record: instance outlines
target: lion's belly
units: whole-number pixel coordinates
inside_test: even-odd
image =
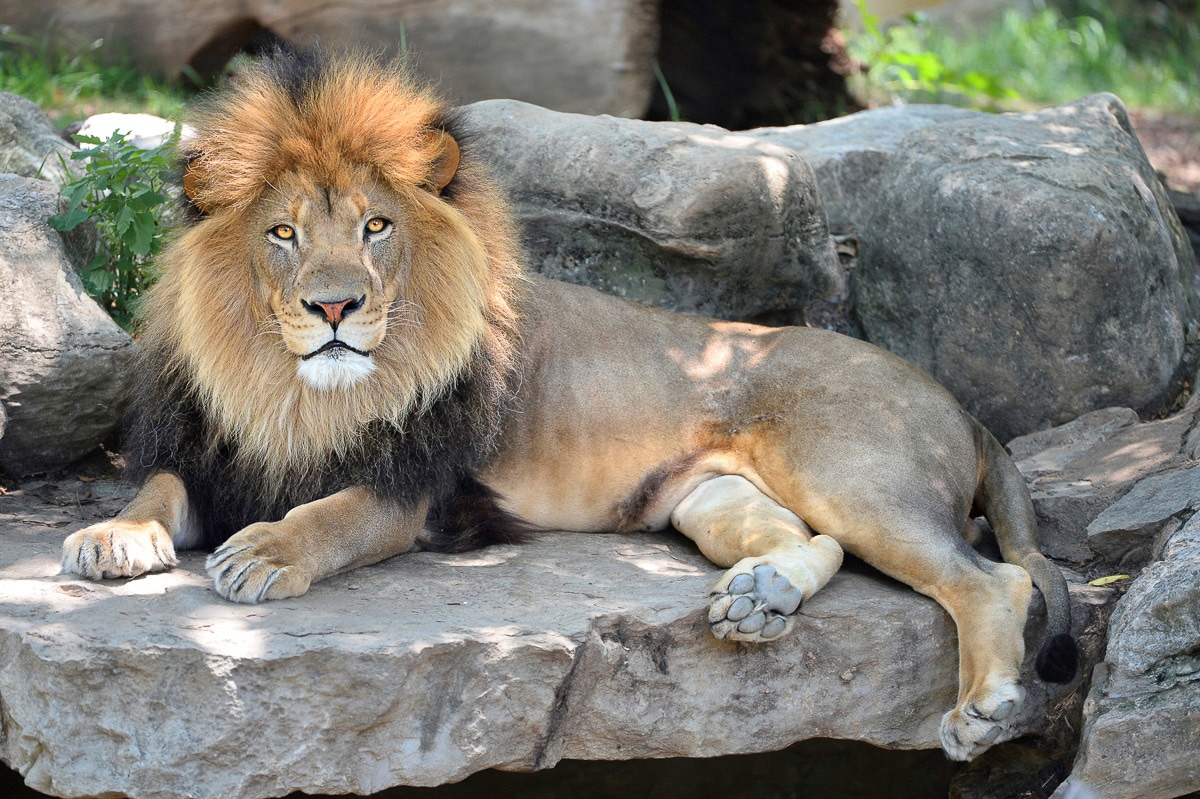
[[[528,522],[546,529],[590,532],[666,530],[674,507],[702,482],[724,474],[741,474],[762,487],[764,481],[734,453],[725,451],[686,449],[664,441],[661,447],[647,447],[645,442],[618,441],[604,448],[584,448],[574,457],[503,461],[482,475],[485,482],[501,495],[504,507]]]

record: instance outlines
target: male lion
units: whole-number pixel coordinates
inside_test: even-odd
[[[584,531],[680,530],[726,572],[711,592],[708,619],[718,638],[763,642],[788,632],[794,612],[839,569],[844,549],[940,602],[956,621],[961,649],[959,702],[942,720],[941,740],[950,758],[969,760],[999,739],[1025,694],[1018,681],[1032,580],[1047,600],[1048,638],[1037,664],[1042,678],[1066,682],[1076,669],[1065,580],[1038,550],[1035,515],[1022,478],[995,439],[917,368],[866,343],[820,330],[772,328],[672,315],[573,286],[526,276],[504,201],[480,165],[465,157],[457,118],[396,68],[368,58],[278,54],[243,74],[199,111],[195,137],[182,146],[190,217],[159,260],[162,277],[144,302],[138,387],[128,429],[128,464],[144,485],[122,514],[67,537],[62,568],[92,579],[126,577],[174,566],[176,548],[216,547],[206,566],[223,598],[248,603],[303,594],[315,580],[422,546],[453,548],[514,536],[523,527]],[[1008,563],[991,563],[963,542],[973,509],[987,514]]]

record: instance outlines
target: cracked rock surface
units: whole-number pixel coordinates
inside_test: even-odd
[[[770,751],[810,737],[851,738],[893,748],[936,748],[938,721],[955,697],[957,663],[952,623],[934,602],[862,568],[847,568],[800,610],[792,633],[766,646],[718,642],[707,629],[706,596],[719,574],[682,535],[547,534],[531,545],[497,547],[463,555],[410,554],[330,579],[300,598],[256,606],[228,604],[211,590],[200,553],[183,553],[177,570],[130,580],[91,583],[59,575],[59,549],[66,534],[119,509],[131,492],[104,480],[12,489],[0,502],[0,754],[35,789],[60,797],[117,793],[135,797],[267,797],[291,793],[370,793],[396,784],[436,785],[488,768],[530,770],[550,767],[561,759],[618,759]],[[1017,732],[1041,730],[1055,700],[1026,663],[1029,698],[1016,723]],[[1086,625],[1094,610],[1086,587],[1073,586],[1077,623]],[[1028,643],[1040,640],[1043,611],[1035,601]]]

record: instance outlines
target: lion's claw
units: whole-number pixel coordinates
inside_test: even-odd
[[[735,573],[724,588],[718,587],[711,596],[708,618],[711,627],[716,637],[745,641],[772,640],[787,632],[792,623],[790,618],[799,608],[804,595],[771,565],[760,563],[747,572]]]
[[[256,604],[269,599],[278,599],[301,595],[308,590],[311,581],[296,564],[287,563],[277,556],[272,556],[271,524],[258,524],[249,527],[233,536],[208,557],[205,566],[217,592],[226,599],[244,604]]]
[[[177,560],[173,543],[165,528],[157,522],[137,522],[117,518],[87,527],[68,536],[64,542],[61,558],[62,571],[94,580],[133,577],[150,572],[164,571],[176,565]]]

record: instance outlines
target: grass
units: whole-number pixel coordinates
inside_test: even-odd
[[[179,115],[185,99],[183,90],[154,77],[143,74],[127,60],[110,57],[100,40],[76,54],[52,45],[48,35],[40,38],[19,34],[7,26],[0,26],[0,91],[22,95],[41,107],[58,128],[92,114],[112,111],[145,112],[171,119]]]
[[[1161,2],[1101,2],[1097,0],[1063,1],[1065,10],[1043,4],[1030,14],[1011,9],[992,22],[979,27],[957,31],[948,26],[935,26],[920,15],[885,29],[868,25],[863,33],[849,35],[851,53],[872,67],[864,74],[855,77],[857,91],[875,104],[896,98],[908,102],[950,102],[994,109],[1063,103],[1094,92],[1108,91],[1119,95],[1128,106],[1200,117],[1200,4],[1177,0],[1172,8]]]

